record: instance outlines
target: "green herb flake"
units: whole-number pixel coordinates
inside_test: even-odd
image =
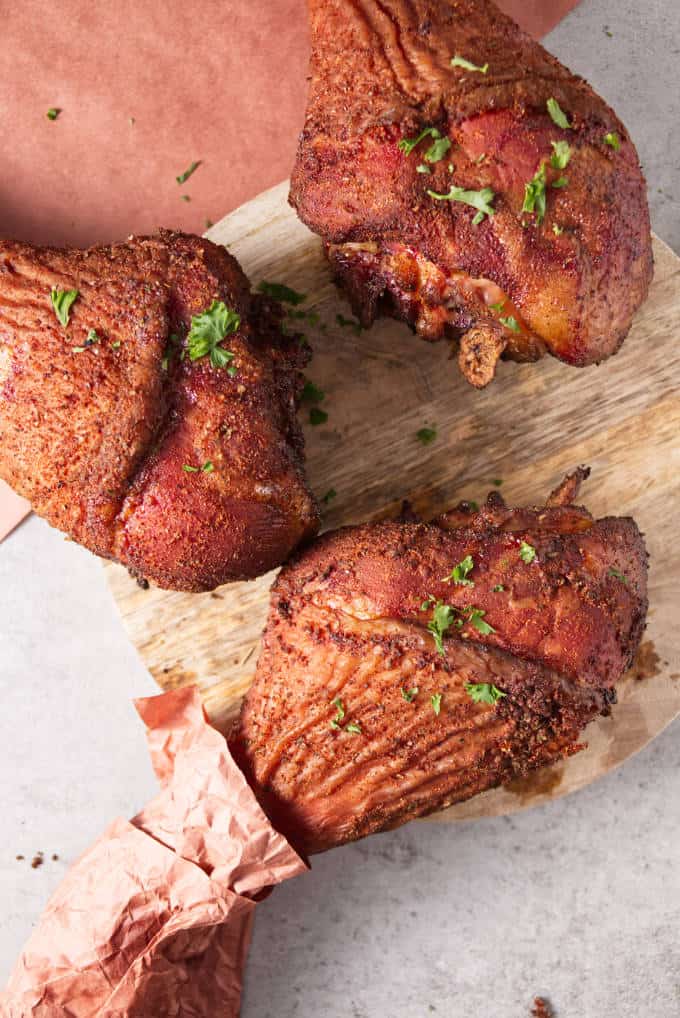
[[[451,147],[451,143],[448,138],[443,137],[435,140],[425,153],[424,158],[427,163],[435,163],[442,160]]]
[[[187,194],[185,194],[180,196],[181,200],[186,202],[190,202],[191,200],[190,196]]]
[[[467,578],[474,567],[474,562],[472,556],[468,554],[454,567],[449,575],[442,580],[442,582],[451,583],[457,585],[474,586],[474,582]]]
[[[79,290],[73,290],[63,291],[56,288],[52,288],[50,296],[51,302],[56,315],[61,325],[65,328],[67,327],[70,319],[70,310],[72,305],[79,295]]]
[[[564,232],[564,228],[558,225],[557,223],[553,223],[552,229],[553,233],[557,236],[561,236]]]
[[[184,464],[182,468],[184,472],[189,473],[199,473],[199,468],[195,466],[188,464]]]
[[[416,438],[424,446],[432,443],[437,438],[437,431],[433,428],[423,427],[416,432]]]
[[[351,329],[358,337],[362,331],[362,327],[359,321],[354,318],[348,318],[339,313],[336,316],[336,321],[339,326]]]
[[[55,121],[59,116],[61,112],[61,108],[49,108],[46,114],[47,119],[51,121]]]
[[[610,575],[622,582],[626,585],[630,585],[628,579],[623,573],[616,569],[611,566],[608,570],[608,575]]]
[[[227,307],[223,302],[213,300],[209,310],[192,317],[190,330],[187,339],[187,349],[192,362],[208,355],[213,368],[228,368],[229,374],[233,375],[237,370],[230,364],[235,356],[233,352],[224,348],[220,345],[227,336],[236,332],[240,326],[240,315]]]
[[[176,181],[178,184],[182,184],[186,182],[193,174],[196,170],[201,164],[201,161],[193,161],[186,171],[176,177]]]
[[[428,631],[432,634],[437,651],[440,655],[445,656],[445,652],[443,644],[443,637],[446,632],[454,622],[455,618],[455,608],[440,601],[436,601],[433,605],[433,611],[432,618],[427,626]]]
[[[502,486],[504,480],[497,478],[492,480],[491,482],[493,486],[498,487]]]
[[[84,345],[72,348],[74,353],[81,353],[100,342],[100,338],[97,333],[96,330],[91,328],[88,332]]]
[[[258,285],[257,290],[265,295],[284,303],[290,304],[296,306],[304,302],[307,298],[307,294],[302,294],[283,284],[275,282],[261,281]]]
[[[484,620],[485,611],[477,608],[469,608],[465,610],[467,611],[466,621],[482,635],[489,635],[496,632],[492,626]]]
[[[213,473],[215,469],[213,462],[208,460],[203,463],[201,468],[201,472],[206,473]]]
[[[515,333],[519,333],[521,330],[519,324],[514,316],[511,315],[506,317],[500,317],[499,320],[504,326]]]
[[[553,150],[550,160],[551,166],[555,169],[561,170],[566,168],[571,158],[572,150],[568,143],[563,140],[551,142]]]
[[[341,722],[345,719],[345,708],[342,700],[338,697],[333,700],[332,704],[336,709],[336,714],[331,723],[331,727],[338,730],[341,726]]]
[[[504,299],[496,303],[489,305],[490,310],[492,310],[497,313],[500,313],[504,308],[506,301]]]
[[[506,696],[506,693],[498,689],[495,685],[488,683],[466,683],[465,688],[466,692],[475,703],[483,703],[493,705]]]
[[[561,176],[553,182],[551,186],[556,189],[560,189],[568,186],[568,178]]]
[[[328,413],[315,406],[311,406],[309,413],[309,421],[312,426],[317,426],[325,423],[328,419]]]
[[[488,155],[484,152],[482,152],[474,161],[476,165],[480,165],[484,162]]]
[[[524,563],[529,564],[535,560],[536,556],[536,549],[525,541],[522,540],[519,553],[520,557]]]
[[[489,66],[488,62],[481,66],[476,65],[464,58],[458,55],[455,55],[450,62],[451,67],[458,67],[473,72],[478,72],[486,75],[488,71]]]
[[[337,492],[334,488],[330,488],[322,497],[321,501],[327,505],[337,496]]]
[[[113,349],[117,349],[121,347],[121,342],[122,341],[118,340],[111,343],[111,348]]]
[[[441,132],[435,127],[426,127],[414,138],[409,139],[405,138],[401,139],[398,145],[399,150],[403,152],[408,157],[421,141],[428,136],[437,140],[441,138]]]
[[[424,174],[429,175],[432,171],[427,165],[423,164],[419,164],[416,168],[416,172],[420,174]]]
[[[492,592],[503,592],[505,588],[502,584],[497,584],[492,588]]]
[[[310,380],[306,378],[301,395],[301,401],[305,403],[321,403],[325,398],[325,392]]]
[[[495,194],[491,188],[485,188],[478,191],[466,190],[453,184],[448,194],[441,194],[428,189],[427,194],[435,200],[457,201],[468,205],[478,210],[472,221],[473,226],[481,223],[485,216],[493,216],[495,211],[491,203],[495,199]]]
[[[542,162],[534,177],[525,186],[525,191],[524,202],[522,208],[522,212],[536,213],[536,221],[538,226],[543,221],[546,211],[546,195],[545,191],[546,175],[545,164]]]
[[[442,694],[438,693],[431,696],[431,703],[433,711],[435,716],[439,716],[441,711]]]
[[[417,695],[419,691],[419,687],[413,687],[408,690],[402,687],[401,690],[401,694],[403,698],[406,702],[411,703]]]
[[[558,103],[554,98],[548,99],[546,104],[548,112],[553,122],[559,127],[565,129],[569,129],[573,126],[569,122],[567,117],[560,107]]]
[[[356,734],[361,734],[362,730],[359,723],[354,721],[351,721],[346,725],[344,730],[349,733]]]
[[[614,149],[614,151],[619,151],[621,147],[620,139],[617,132],[608,132],[604,137],[604,143]]]

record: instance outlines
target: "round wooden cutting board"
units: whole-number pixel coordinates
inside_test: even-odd
[[[307,375],[324,391],[327,422],[312,428],[308,409],[303,409],[310,483],[320,497],[332,489],[337,493],[325,508],[323,529],[394,514],[405,497],[427,518],[465,498],[483,500],[495,479],[503,479],[501,490],[510,505],[541,503],[563,474],[582,462],[593,469],[581,498],[594,515],[633,515],[645,533],[651,557],[649,623],[636,665],[619,686],[619,702],[610,717],[595,720],[584,734],[588,749],[523,781],[481,795],[438,814],[435,819],[453,820],[504,814],[575,791],[613,768],[650,741],[680,712],[680,627],[677,616],[680,581],[680,421],[678,333],[680,329],[680,259],[655,238],[656,271],[651,293],[620,353],[602,366],[576,370],[547,357],[535,365],[501,364],[495,382],[479,393],[461,378],[445,343],[427,344],[398,323],[384,320],[366,332],[341,323],[352,314],[330,279],[318,239],[299,223],[286,201],[288,186],[284,183],[241,207],[211,229],[209,239],[228,246],[253,281],[283,282],[308,296],[303,308],[318,312],[318,324],[302,327],[316,352]],[[108,579],[129,634],[158,684],[165,689],[197,683],[212,721],[225,732],[253,676],[273,573],[249,583],[234,584],[202,596],[139,588],[123,568],[107,563]],[[424,447],[415,437],[421,427],[436,427],[436,440]]]

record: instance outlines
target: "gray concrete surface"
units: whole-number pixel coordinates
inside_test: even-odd
[[[448,1018],[522,1018],[534,994],[548,995],[561,1018],[667,1018],[680,1013],[680,870],[678,866],[680,779],[680,728],[677,723],[619,771],[567,800],[514,817],[454,826],[416,824],[316,859],[312,873],[282,888],[260,907],[247,978],[243,1018],[419,1018],[433,1014]],[[0,982],[4,979],[49,894],[73,860],[115,815],[130,815],[155,792],[141,729],[129,700],[155,688],[127,641],[96,560],[33,518],[0,547]],[[655,230],[680,252],[680,11],[677,0],[650,0],[645,4],[607,0],[586,0],[547,40],[552,51],[589,79],[617,109],[637,141],[648,178]],[[29,860],[38,849],[46,853],[43,867],[32,870]]]

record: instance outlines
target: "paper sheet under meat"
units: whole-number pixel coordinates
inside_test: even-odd
[[[138,701],[136,707],[147,726],[151,757],[162,788],[158,796],[131,821],[116,819],[95,844],[77,861],[55,893],[23,951],[0,1002],[2,1018],[171,1018],[227,1018],[238,1015],[244,965],[250,939],[255,900],[274,884],[305,871],[305,864],[270,824],[229,753],[225,739],[206,723],[197,689],[193,687]]]

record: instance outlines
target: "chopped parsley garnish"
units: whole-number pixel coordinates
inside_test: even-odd
[[[521,543],[519,553],[520,557],[524,563],[529,564],[536,558],[536,552],[535,548],[523,540]]]
[[[492,482],[491,482],[494,486],[498,487],[502,486],[504,480],[497,478],[496,479],[492,479]]]
[[[227,307],[223,302],[214,300],[208,310],[192,317],[190,330],[187,339],[187,349],[192,362],[209,355],[212,366],[216,368],[227,368],[230,375],[237,371],[231,364],[235,354],[220,345],[227,336],[236,332],[240,325],[240,315]]]
[[[437,436],[437,431],[433,428],[423,427],[416,432],[416,439],[423,445],[428,445],[432,443]]]
[[[205,473],[210,473],[214,472],[214,464],[209,460],[204,462],[200,470]]]
[[[183,464],[183,471],[187,473],[196,473],[201,472],[206,473],[210,473],[214,472],[214,465],[211,460],[206,460],[201,467],[199,467],[188,464]]]
[[[362,332],[362,327],[359,321],[353,318],[347,318],[340,313],[336,314],[336,323],[344,328],[349,328],[358,336]]]
[[[429,136],[437,140],[441,138],[441,132],[435,127],[426,127],[414,138],[409,139],[405,138],[401,139],[398,145],[399,150],[403,152],[408,157],[412,152],[423,139]]]
[[[560,107],[558,103],[554,98],[548,99],[546,104],[548,112],[553,122],[559,127],[564,129],[568,129],[572,126],[569,122],[567,117]]]
[[[453,583],[457,585],[474,586],[474,582],[467,578],[474,567],[474,562],[471,555],[467,555],[453,568],[449,576],[445,577],[442,582]]]
[[[177,184],[182,184],[186,182],[192,175],[201,164],[201,161],[193,161],[186,171],[176,177]]]
[[[47,119],[51,121],[55,121],[58,117],[61,112],[61,108],[49,108],[46,114]]]
[[[511,315],[506,317],[500,317],[499,320],[505,327],[514,332],[518,333],[521,331],[519,324],[514,316]]]
[[[308,403],[317,403],[322,402],[325,398],[325,392],[310,380],[306,378],[301,395],[301,401]]]
[[[111,343],[111,347],[112,349],[116,349],[120,348],[121,344],[121,343],[120,339]]]
[[[408,690],[402,687],[401,692],[403,699],[407,702],[412,702],[417,695],[419,691],[419,687],[413,687]]]
[[[467,499],[466,502],[467,507],[473,512],[477,512],[479,509],[478,503],[474,500]]]
[[[621,145],[619,136],[617,132],[609,132],[604,136],[604,140],[605,144],[611,147],[616,151],[620,150]]]
[[[492,592],[501,592],[505,589],[503,585],[501,584],[497,584],[492,588]]]
[[[340,698],[336,698],[332,701],[332,705],[336,707],[336,713],[335,717],[331,722],[331,727],[338,730],[341,726],[340,723],[345,719],[345,710],[343,702]]]
[[[442,693],[438,693],[431,696],[431,703],[433,711],[435,716],[439,716],[441,709]]]
[[[565,140],[551,142],[553,150],[550,160],[552,167],[559,170],[566,168],[570,160],[572,152],[571,148]]]
[[[551,186],[556,189],[560,189],[566,187],[568,184],[568,178],[561,176],[553,182]]]
[[[447,194],[441,194],[428,189],[427,194],[434,199],[439,200],[457,201],[468,205],[478,210],[472,221],[473,226],[481,223],[485,216],[492,216],[496,213],[491,203],[495,197],[493,190],[488,187],[478,191],[467,190],[453,185]]]
[[[309,420],[311,425],[316,426],[325,423],[328,419],[328,413],[315,406],[311,406],[309,413]]]
[[[553,223],[552,229],[554,234],[558,236],[562,235],[564,231],[564,228],[560,226],[556,223]]]
[[[450,62],[451,67],[457,67],[474,72],[478,72],[483,74],[487,74],[489,66],[488,62],[482,66],[478,66],[458,55],[455,55]]]
[[[484,703],[493,705],[502,698],[506,697],[506,693],[498,689],[495,685],[488,683],[466,683],[465,689],[472,700],[476,703]]]
[[[444,157],[451,147],[451,142],[447,137],[442,137],[435,140],[425,153],[424,158],[427,163],[434,163],[439,161]]]
[[[279,301],[284,303],[288,303],[296,306],[302,303],[307,299],[307,295],[302,294],[283,284],[279,283],[265,281],[261,281],[258,285],[257,290],[262,293]]]
[[[345,731],[354,734],[361,734],[362,731],[359,723],[354,721],[350,721],[345,727]]]
[[[489,305],[490,310],[500,313],[503,309],[506,303],[505,298],[497,303]]]
[[[184,472],[189,473],[195,473],[199,472],[199,468],[195,466],[188,464],[184,464],[182,468]]]
[[[469,608],[465,610],[469,613],[465,620],[476,629],[481,635],[488,635],[496,632],[491,625],[484,621],[485,611],[480,609],[473,608]]]
[[[74,353],[80,353],[100,342],[100,338],[95,329],[89,329],[84,345],[72,348]]]
[[[50,296],[51,302],[56,315],[61,325],[65,328],[67,327],[70,319],[70,310],[72,305],[79,295],[79,290],[73,290],[63,291],[56,288],[52,288]]]
[[[522,208],[522,212],[532,212],[536,214],[536,221],[539,226],[546,214],[546,196],[545,192],[546,174],[545,163],[541,163],[540,167],[533,178],[525,186],[525,191],[524,202]]]
[[[608,568],[608,574],[614,577],[622,582],[626,585],[629,583],[628,578],[622,573],[618,570],[612,567]]]
[[[432,606],[433,610],[432,618],[426,627],[433,636],[436,648],[439,654],[444,656],[443,635],[455,621],[455,608],[440,601],[436,601]],[[425,606],[429,607],[432,602],[425,602],[422,609],[426,611]]]
[[[416,168],[416,172],[422,174],[428,174],[428,176],[432,172],[430,168],[424,164],[419,164]]]
[[[324,495],[321,500],[324,504],[328,504],[337,496],[337,492],[334,488],[330,488]]]

